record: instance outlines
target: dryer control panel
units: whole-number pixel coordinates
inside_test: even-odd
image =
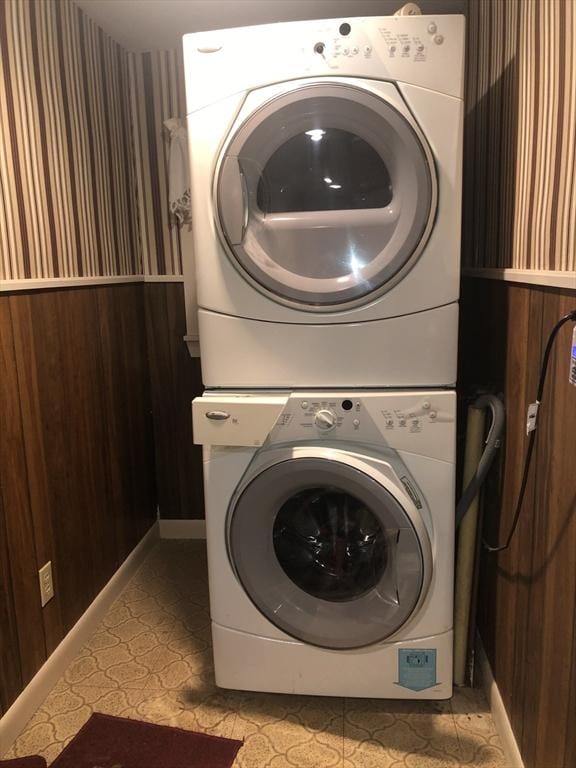
[[[274,395],[218,393],[208,393],[193,401],[194,437],[196,443],[211,445],[256,447],[265,444],[310,441],[342,442],[381,445],[449,461],[454,461],[455,448],[456,396],[454,392],[433,390],[402,392],[317,392],[279,393]]]
[[[346,66],[349,60],[360,59],[369,60],[373,58],[386,61],[397,60],[424,64],[430,57],[434,60],[435,48],[445,44],[446,38],[451,44],[453,35],[450,23],[444,25],[442,16],[426,18],[415,24],[413,19],[407,24],[397,17],[389,17],[381,19],[376,27],[378,37],[369,34],[365,24],[356,20],[344,22],[336,29],[327,25],[324,29],[318,29],[321,39],[313,47],[314,52],[324,57],[328,65],[337,68],[341,65]]]
[[[463,98],[465,25],[464,16],[439,14],[430,16],[393,16],[350,18],[289,22],[193,33],[184,36],[184,50],[188,113],[217,102],[231,94],[302,77],[345,76],[396,81],[415,85],[458,98]]]

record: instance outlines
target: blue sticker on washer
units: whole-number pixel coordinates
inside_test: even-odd
[[[436,665],[437,649],[419,649],[407,648],[398,650],[398,685],[414,691],[420,691],[437,685],[436,670]]]

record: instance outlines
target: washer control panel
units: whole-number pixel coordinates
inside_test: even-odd
[[[194,437],[196,443],[223,446],[258,446],[267,444],[308,441],[337,441],[381,445],[453,461],[455,446],[456,394],[449,391],[371,392],[313,392],[281,393],[270,395],[255,393],[208,393],[193,401]]]
[[[413,434],[421,432],[429,426],[454,420],[452,414],[445,409],[442,402],[438,401],[438,393],[415,401],[413,395],[392,399],[386,396],[378,402],[376,394],[364,394],[359,399],[356,392],[356,397],[331,398],[321,399],[312,394],[309,398],[300,398],[296,395],[291,396],[287,406],[297,401],[298,407],[292,411],[287,408],[279,419],[277,426],[286,427],[290,425],[306,430],[314,429],[324,434],[333,430],[346,433],[357,433],[370,426],[374,425],[383,432],[400,431],[407,431]]]
[[[319,434],[333,432],[340,433],[342,429],[346,430],[351,426],[357,428],[361,422],[355,417],[350,417],[354,412],[358,413],[362,405],[359,400],[354,401],[349,398],[319,396],[314,392],[308,397],[300,397],[292,395],[287,405],[287,409],[294,403],[298,403],[294,410],[296,418],[294,427],[312,431]]]
[[[417,407],[407,408],[382,409],[382,414],[385,420],[385,430],[406,429],[413,433],[418,433],[429,424],[437,424],[446,418],[447,414],[439,412],[437,408],[433,406],[431,400],[423,400]]]
[[[446,391],[383,392],[292,393],[289,398],[270,435],[269,442],[285,442],[306,439],[332,442],[339,441],[380,444],[449,460],[453,459],[455,445],[456,393]]]

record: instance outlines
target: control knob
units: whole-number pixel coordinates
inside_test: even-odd
[[[322,430],[327,431],[335,427],[336,423],[336,416],[331,410],[323,409],[316,412],[314,418],[314,422],[316,427]]]

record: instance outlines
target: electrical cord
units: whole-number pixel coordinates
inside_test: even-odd
[[[571,321],[576,322],[576,308],[560,319],[553,328],[549,335],[540,372],[536,402],[528,409],[528,422],[531,423],[528,444],[525,458],[521,483],[511,527],[504,544],[490,544],[483,537],[482,542],[485,549],[490,552],[496,553],[508,549],[517,528],[528,482],[531,463],[535,443],[538,411],[542,401],[549,361],[555,340],[559,331],[566,323]]]

